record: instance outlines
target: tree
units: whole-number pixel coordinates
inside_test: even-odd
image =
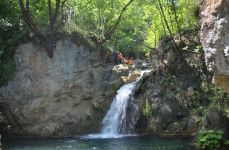
[[[171,0],[172,5],[172,9],[174,12],[175,19],[178,30],[180,40],[182,40],[180,30],[180,25],[179,25],[177,13],[174,0]]]
[[[165,23],[166,27],[169,32],[170,38],[172,39],[177,51],[176,51],[173,49],[172,48],[173,52],[177,52],[178,50],[178,48],[173,36],[172,32],[170,28],[167,20],[162,6],[161,0],[158,0],[158,4],[160,9],[159,10],[161,13],[163,19]]]
[[[47,52],[48,55],[51,59],[53,56],[53,50],[55,47],[56,36],[56,32],[59,26],[58,25],[57,21],[59,14],[60,8],[63,8],[64,3],[65,5],[66,0],[63,0],[61,4],[61,0],[55,0],[55,8],[53,12],[52,9],[52,5],[51,0],[48,0],[47,3],[48,8],[49,24],[48,31],[45,32],[47,33],[43,33],[41,30],[33,20],[32,17],[30,9],[30,2],[31,1],[27,0],[25,4],[23,0],[18,0],[20,9],[21,11],[22,17],[27,25],[30,29],[38,38],[40,42],[40,43]]]
[[[134,0],[130,0],[122,9],[119,16],[114,25],[109,28],[108,31],[105,36],[106,40],[109,40],[110,39],[112,34],[113,34],[120,22],[122,18],[123,14],[127,8]]]
[[[57,29],[61,29],[63,31],[73,32],[74,31],[80,32],[93,41],[99,47],[97,48],[104,47],[117,48],[124,52],[124,55],[128,53],[137,56],[148,53],[150,51],[142,44],[148,45],[155,48],[161,38],[161,37],[169,35],[171,38],[175,35],[180,35],[182,29],[189,28],[193,28],[197,23],[197,19],[192,15],[196,8],[195,0],[126,0],[92,0],[36,0],[32,1],[28,0],[19,0],[20,8],[24,20],[27,25],[35,34],[50,57],[52,57],[54,47],[55,49],[56,33]],[[64,22],[64,28],[60,28],[62,24]]]
[[[153,12],[153,14],[148,16],[153,18],[152,19],[152,23],[149,27],[147,32],[147,36],[145,39],[145,43],[146,45],[150,45],[150,47],[154,47],[152,46],[155,45],[155,41],[158,45],[158,41],[163,37],[168,35],[171,37],[175,37],[178,35],[181,42],[182,30],[189,30],[196,29],[198,25],[198,19],[196,15],[196,11],[198,10],[198,6],[196,0],[153,0],[155,1],[148,0],[144,0],[145,5],[147,13],[148,11]]]

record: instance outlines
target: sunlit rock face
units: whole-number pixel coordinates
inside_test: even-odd
[[[215,74],[214,81],[217,85],[221,86],[225,91],[229,91],[228,88],[229,90],[228,83],[227,85],[223,84],[223,86],[221,83],[229,82],[229,78],[224,76],[229,76],[229,1],[227,0],[202,0],[200,4],[201,8],[200,14],[201,20],[201,29],[200,33],[201,37],[201,41],[203,45],[203,48],[205,52],[205,58],[208,69],[214,73]],[[220,80],[223,79],[223,81]]]
[[[14,79],[8,82],[6,86],[0,88],[0,100],[7,104],[10,108],[12,113],[10,117],[14,118],[12,133],[42,137],[55,136],[65,136],[77,134],[85,134],[91,132],[95,132],[99,130],[103,117],[117,91],[113,87],[121,76],[117,72],[113,70],[114,65],[110,64],[105,64],[103,58],[103,53],[99,50],[93,49],[88,46],[74,44],[71,39],[66,37],[65,39],[58,41],[55,49],[53,58],[49,58],[44,50],[40,47],[30,42],[20,45],[16,50],[15,57],[16,68],[17,70]]]

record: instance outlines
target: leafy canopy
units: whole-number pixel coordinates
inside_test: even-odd
[[[67,0],[62,12],[65,25],[63,29],[68,32],[79,31],[89,36],[94,35],[97,41],[101,41],[104,40],[103,44],[108,47],[121,50],[125,54],[140,56],[149,52],[149,47],[156,47],[160,38],[169,34],[165,26],[165,22],[162,18],[162,13],[159,8],[158,1],[162,3],[163,10],[171,31],[175,35],[183,29],[195,29],[197,25],[197,15],[198,9],[196,0],[134,0],[124,11],[117,27],[111,37],[107,39],[106,35],[114,25],[118,19],[119,16],[125,6],[130,0]],[[20,16],[20,11],[18,5],[18,0],[4,0],[0,2],[0,15],[2,19],[1,21],[7,21],[11,24],[17,23],[18,24],[23,22]],[[48,21],[47,0],[30,0],[30,9],[32,17],[35,23],[43,29],[48,26]],[[55,6],[55,0],[51,0],[53,10]]]

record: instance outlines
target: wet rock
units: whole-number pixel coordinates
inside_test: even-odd
[[[199,118],[192,116],[191,117],[187,117],[178,122],[174,122],[167,127],[166,130],[167,132],[179,135],[194,135],[194,134],[197,130],[198,128]]]
[[[120,64],[113,67],[113,74],[115,74],[117,76],[121,76],[119,82],[122,82],[122,84],[127,83],[129,83],[137,80],[140,76],[141,74],[139,69],[138,71],[135,67],[128,65],[124,64]]]
[[[142,64],[143,64],[142,60],[138,59],[137,58],[134,62],[135,67],[137,68],[141,68]]]
[[[140,76],[141,75],[140,71],[134,70],[136,71],[131,72],[128,76],[128,82],[132,82],[137,80]]]
[[[129,74],[129,69],[128,65],[122,64],[118,65],[117,65],[113,67],[113,70],[117,75],[122,76],[128,76]]]
[[[130,83],[136,81],[138,78],[139,80],[140,75],[141,75],[140,71],[136,70],[134,71],[130,71],[129,75],[127,76],[123,76],[121,77],[124,83]]]
[[[135,68],[144,70],[145,69],[149,69],[152,65],[151,61],[149,59],[143,60],[138,59],[134,60],[134,65],[133,65]]]

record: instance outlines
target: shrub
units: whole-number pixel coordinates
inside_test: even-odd
[[[197,143],[198,145],[201,149],[214,150],[220,148],[222,143],[223,143],[223,131],[219,130],[201,130],[198,135]]]

